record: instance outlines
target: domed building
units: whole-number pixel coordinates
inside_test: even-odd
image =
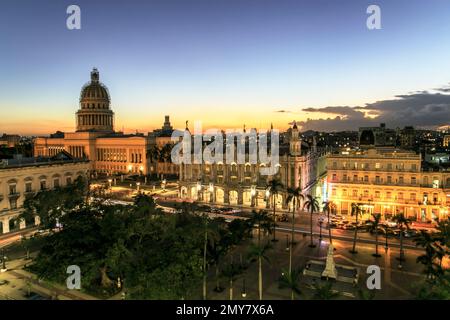
[[[80,109],[76,113],[76,123],[77,131],[90,131],[109,132],[113,132],[114,124],[114,114],[110,107],[110,96],[107,87],[99,81],[99,72],[95,67],[91,73],[91,81],[82,88],[80,96]]]
[[[55,155],[62,151],[69,152],[75,159],[89,159],[91,164],[91,170],[102,173],[113,174],[147,174],[147,153],[149,149],[149,138],[141,134],[126,134],[114,131],[114,113],[111,109],[111,98],[107,87],[100,82],[100,73],[95,67],[90,74],[90,81],[82,87],[79,99],[79,107],[76,113],[76,128],[75,132],[58,133],[49,137],[39,137],[34,140],[34,155],[47,157]]]

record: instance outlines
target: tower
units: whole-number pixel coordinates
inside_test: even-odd
[[[291,132],[290,147],[290,154],[294,156],[300,156],[301,154],[301,140],[299,137],[299,133],[297,125],[295,121],[294,122]]]

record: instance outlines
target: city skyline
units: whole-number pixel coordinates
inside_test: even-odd
[[[170,114],[175,128],[183,128],[185,122],[203,121],[204,128],[238,128],[243,127],[269,128],[271,123],[283,130],[295,119],[303,130],[339,131],[386,122],[388,127],[411,125],[433,129],[450,122],[449,76],[450,64],[446,58],[450,45],[442,41],[450,26],[450,22],[445,17],[450,5],[435,0],[432,6],[415,1],[377,2],[381,9],[382,30],[368,30],[366,25],[368,1],[350,1],[338,4],[331,1],[230,1],[197,1],[181,2],[176,0],[126,3],[111,1],[107,7],[99,2],[80,1],[82,29],[69,31],[65,26],[67,2],[42,1],[41,6],[32,8],[28,0],[18,5],[10,1],[5,3],[0,24],[0,33],[6,45],[0,56],[4,72],[0,76],[0,107],[4,111],[0,123],[0,132],[30,135],[47,135],[58,130],[73,132],[80,87],[89,80],[91,67],[99,67],[102,82],[110,89],[112,102],[111,107],[116,114],[116,130],[147,132],[160,127],[164,115]]]

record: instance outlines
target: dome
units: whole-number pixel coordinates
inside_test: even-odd
[[[80,108],[76,113],[76,123],[77,131],[113,132],[114,120],[114,114],[110,108],[110,96],[106,86],[99,82],[99,72],[95,67],[91,72],[91,81],[84,85],[81,90],[80,97]]]
[[[80,104],[82,109],[102,109],[109,108],[110,96],[107,87],[100,82],[99,81],[99,74],[98,69],[94,68],[91,73],[91,81],[82,87],[80,98]]]

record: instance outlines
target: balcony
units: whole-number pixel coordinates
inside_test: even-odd
[[[8,194],[9,199],[18,199],[20,197],[20,193],[18,192],[12,192]]]

